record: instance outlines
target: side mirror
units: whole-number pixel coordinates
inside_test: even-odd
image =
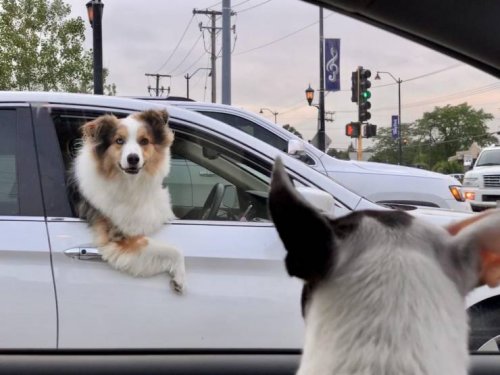
[[[295,156],[299,156],[304,154],[305,152],[305,147],[303,141],[301,141],[296,139],[292,139],[288,141],[288,148],[287,153],[290,155]]]
[[[325,214],[333,215],[335,208],[335,199],[329,194],[321,190],[316,188],[306,187],[296,187],[296,189],[303,197],[307,201]]]

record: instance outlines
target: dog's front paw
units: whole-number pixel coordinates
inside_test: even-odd
[[[179,281],[174,278],[170,281],[170,285],[172,289],[175,293],[180,294],[180,295],[184,293],[184,283]]]
[[[172,275],[172,279],[170,283],[171,286],[174,291],[179,294],[183,294],[184,293],[185,285],[185,273],[184,262],[181,262],[181,263],[175,270]]]

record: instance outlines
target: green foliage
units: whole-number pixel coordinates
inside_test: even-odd
[[[93,86],[92,52],[83,48],[85,24],[81,17],[69,18],[71,8],[61,0],[0,0],[0,90],[61,91],[92,93]],[[107,86],[109,94],[117,91],[113,84]]]
[[[349,160],[350,160],[349,154],[349,150],[343,151],[332,148],[331,148],[327,150],[327,154],[334,157],[338,159]]]
[[[301,133],[293,127],[288,124],[284,125],[283,124],[283,128],[294,134],[300,138],[303,139],[303,137]]]
[[[424,113],[423,117],[410,124],[402,124],[402,139],[407,141],[402,144],[402,164],[443,169],[456,168],[446,164],[449,157],[455,155],[457,151],[468,149],[474,141],[483,146],[497,142],[496,138],[488,132],[487,121],[493,119],[492,114],[486,113],[481,109],[477,110],[465,103],[455,106],[447,105],[443,107],[437,107],[431,112]],[[390,128],[379,128],[374,147],[375,153],[370,160],[398,164],[398,141],[392,139]]]
[[[445,174],[458,173],[464,173],[464,169],[463,164],[460,163],[456,161],[440,161],[436,163],[432,169],[433,171]]]

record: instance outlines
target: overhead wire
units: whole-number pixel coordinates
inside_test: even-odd
[[[195,41],[185,56],[179,63],[176,67],[172,69],[172,74],[170,74],[174,77],[178,75],[180,74],[178,73],[177,72],[178,68],[183,64],[190,55],[193,50],[198,43],[201,38],[201,34]]]
[[[259,46],[254,47],[250,49],[246,50],[236,53],[232,54],[236,56],[244,54],[272,45],[281,41],[302,31],[319,23],[319,20],[318,20],[299,29],[283,36],[270,42],[268,42]],[[328,18],[334,14],[335,13],[330,13],[330,14],[324,17],[324,19]]]
[[[271,0],[267,0],[263,1],[263,2],[250,7],[246,8],[243,9],[238,11],[238,13],[242,13],[258,7],[267,4],[265,3],[269,3]]]
[[[182,42],[194,18],[194,13],[186,25],[186,26],[176,46],[164,63],[156,70],[157,73],[165,67],[174,55]]]

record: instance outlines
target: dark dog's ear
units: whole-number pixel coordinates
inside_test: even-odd
[[[155,144],[165,144],[168,146],[172,143],[173,139],[173,134],[167,126],[169,116],[167,111],[163,109],[161,110],[147,110],[138,114],[138,118],[147,123],[151,128]]]
[[[272,219],[287,251],[285,262],[288,273],[292,276],[298,277],[306,281],[315,281],[328,271],[333,261],[333,248],[334,244],[333,233],[328,220],[324,216],[297,193],[284,169],[281,159],[277,158],[275,164],[272,177],[269,199],[269,207]]]
[[[116,124],[117,118],[112,115],[103,115],[87,123],[82,126],[82,134],[85,139],[95,140],[96,138],[100,138],[107,133],[116,128]]]
[[[447,229],[450,234],[454,235],[454,247],[459,249],[456,253],[456,264],[461,260],[470,258],[479,259],[479,269],[473,269],[474,273],[478,273],[480,284],[485,284],[491,287],[495,287],[500,285],[500,210],[496,209],[486,211],[454,224],[450,225]],[[474,264],[469,266],[474,267]]]

